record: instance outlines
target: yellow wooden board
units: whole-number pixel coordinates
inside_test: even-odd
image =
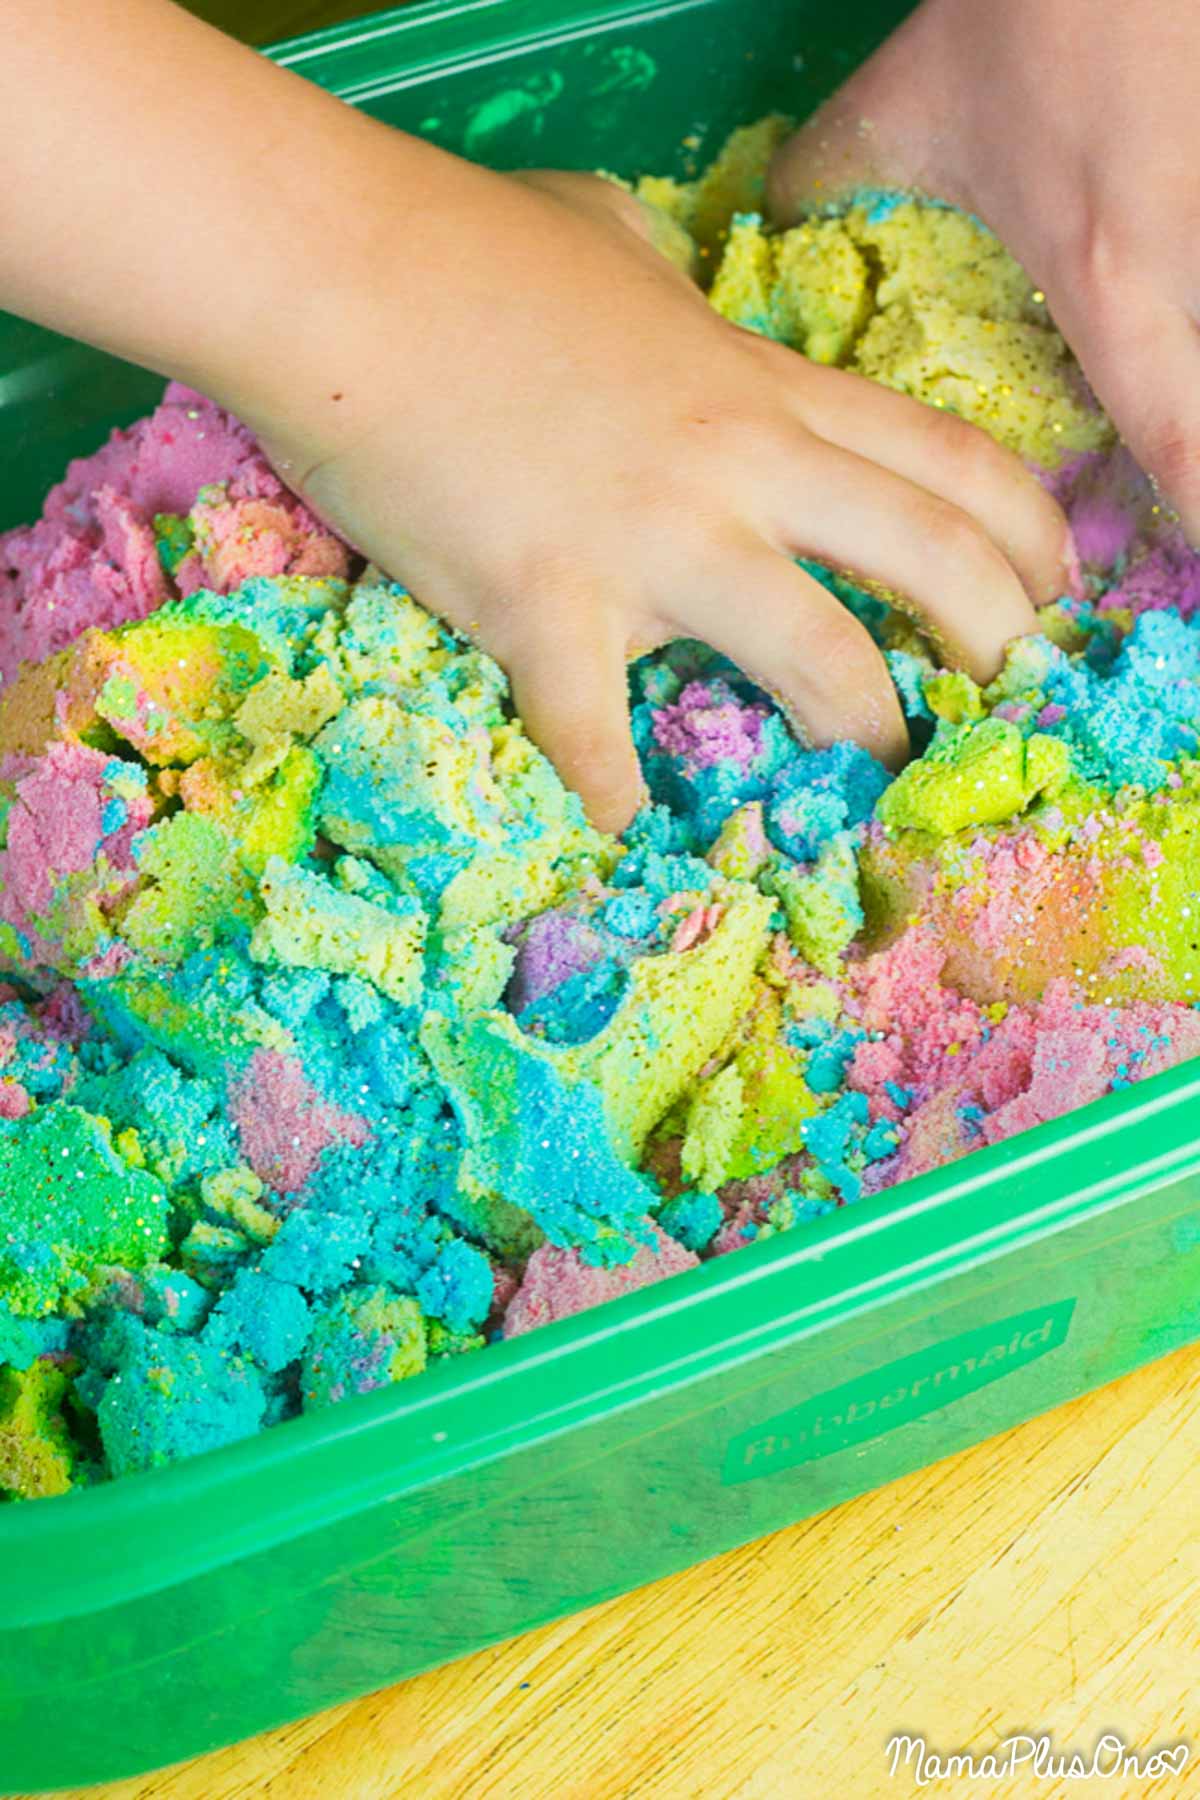
[[[1191,1800],[1200,1787],[1200,1344],[1000,1437],[800,1525],[692,1570],[412,1681],[158,1776],[72,1793],[73,1800],[338,1800],[891,1800],[924,1794],[976,1800],[1104,1795],[1110,1800]],[[1193,1754],[1179,1777],[1046,1781],[1033,1778],[916,1782],[911,1765],[889,1774],[888,1739],[905,1729],[938,1749],[984,1752],[1011,1731],[1052,1732],[1056,1746],[1090,1748],[1103,1730],[1119,1733],[1131,1750],[1191,1738]]]

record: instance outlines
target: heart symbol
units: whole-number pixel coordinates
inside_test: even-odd
[[[1169,1769],[1176,1774],[1181,1773],[1187,1762],[1190,1754],[1190,1747],[1186,1744],[1180,1744],[1170,1751],[1164,1750],[1159,1753],[1159,1759],[1165,1769]]]

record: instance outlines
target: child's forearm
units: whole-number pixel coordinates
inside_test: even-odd
[[[0,304],[199,387],[247,411],[277,416],[295,398],[298,366],[318,346],[324,371],[336,370],[339,322],[369,307],[376,265],[388,260],[387,291],[394,304],[401,243],[414,312],[391,329],[420,342],[423,262],[446,274],[452,252],[448,226],[490,177],[421,142],[384,128],[162,0],[7,0],[8,39],[0,65],[0,132],[5,178],[0,194]],[[353,381],[348,374],[344,401],[353,406]]]
[[[882,656],[861,625],[792,558],[800,553],[905,591],[951,651],[983,680],[996,672],[1005,641],[1035,624],[1030,599],[1053,599],[1069,576],[1069,537],[1059,509],[1017,461],[962,424],[724,324],[691,281],[650,247],[638,203],[610,184],[561,175],[520,180],[488,172],[373,122],[193,20],[164,0],[6,0],[10,40],[0,61],[0,303],[200,387],[252,426],[279,473],[343,536],[505,664],[521,717],[603,825],[627,823],[642,783],[627,711],[626,658],[672,636],[703,637],[778,695],[819,744],[850,734],[895,764],[907,748],[904,720]]]

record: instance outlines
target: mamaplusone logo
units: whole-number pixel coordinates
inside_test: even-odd
[[[975,1781],[1007,1781],[1019,1772],[1031,1779],[1061,1782],[1065,1780],[1111,1780],[1132,1777],[1142,1782],[1181,1775],[1191,1757],[1191,1745],[1186,1741],[1147,1750],[1129,1747],[1118,1733],[1105,1731],[1088,1751],[1076,1748],[1056,1749],[1050,1734],[1017,1733],[1003,1739],[990,1751],[932,1749],[919,1734],[895,1733],[886,1746],[889,1776],[905,1772],[918,1788],[957,1777],[969,1777]]]

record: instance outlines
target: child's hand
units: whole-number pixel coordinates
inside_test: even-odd
[[[1033,626],[1031,603],[1054,598],[1067,582],[1068,533],[1062,516],[1018,461],[968,425],[732,328],[647,240],[642,208],[608,183],[568,176],[497,176],[377,124],[159,0],[9,0],[11,28],[0,65],[0,302],[205,390],[256,428],[283,475],[358,547],[496,655],[509,671],[526,725],[603,826],[624,826],[641,789],[626,710],[626,658],[674,635],[707,639],[778,696],[818,742],[853,735],[893,764],[906,750],[902,715],[879,651],[849,613],[791,560],[801,552],[901,590],[976,676],[994,673],[1007,640]]]
[[[770,207],[780,223],[859,184],[911,186],[970,208],[996,231],[1046,293],[1053,316],[1134,453],[1179,509],[1192,539],[1200,539],[1200,236],[1200,111],[1195,90],[1200,63],[1200,8],[1173,0],[946,0],[928,0],[778,155],[769,184]]]
[[[819,743],[853,735],[894,766],[907,750],[903,719],[881,655],[853,616],[791,561],[800,552],[903,590],[950,652],[982,679],[996,672],[1006,640],[1033,627],[1032,606],[1064,591],[1068,537],[1062,517],[1031,475],[980,431],[856,377],[822,367],[720,321],[693,286],[646,243],[639,204],[606,182],[551,175],[512,180],[455,164],[454,259],[415,317],[407,251],[381,258],[357,311],[318,365],[324,378],[260,421],[279,472],[359,548],[407,583],[422,600],[487,647],[510,672],[523,721],[603,826],[623,827],[636,807],[641,784],[626,713],[626,659],[675,635],[712,643],[779,697]]]

